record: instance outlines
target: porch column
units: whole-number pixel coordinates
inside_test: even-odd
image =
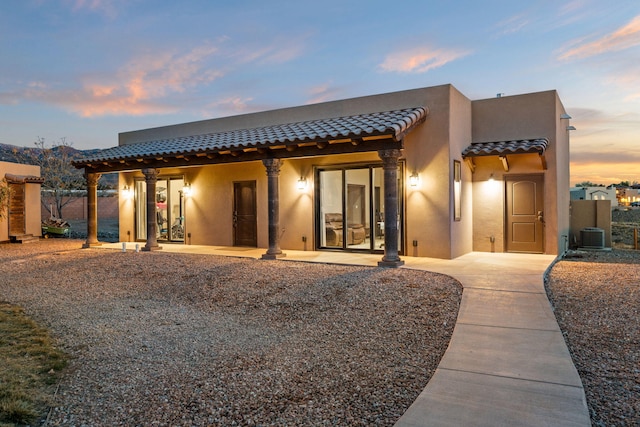
[[[157,242],[157,221],[156,198],[156,186],[158,175],[158,169],[148,168],[146,169],[142,169],[142,172],[145,177],[146,185],[147,224],[146,231],[146,243],[142,250],[145,251],[152,251],[161,249]]]
[[[269,247],[266,253],[262,255],[262,259],[274,259],[286,256],[281,250],[279,245],[280,237],[279,212],[279,175],[282,164],[282,160],[278,159],[263,159],[263,163],[266,169],[268,180],[268,231]]]
[[[386,150],[381,150],[377,153],[383,162],[384,178],[384,256],[377,266],[395,268],[404,264],[398,254],[398,238],[399,234],[398,225],[398,195],[399,191],[398,186],[398,160],[401,155],[401,150],[397,149],[390,149]]]
[[[97,187],[101,174],[97,173],[92,173],[85,171],[85,177],[87,185],[87,239],[82,248],[87,248],[101,245],[97,238],[97,217],[98,219],[97,210]]]

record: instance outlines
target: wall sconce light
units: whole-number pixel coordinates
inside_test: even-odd
[[[127,200],[131,199],[133,197],[134,193],[133,188],[132,188],[127,185],[126,184],[123,188],[122,193],[123,198]]]
[[[561,114],[560,119],[571,119],[572,117],[566,113],[562,113],[564,114]]]
[[[491,173],[488,179],[489,182],[494,182],[495,180],[493,173]]]
[[[568,131],[572,131],[577,129],[574,126],[570,125],[571,126],[567,126],[566,130]]]
[[[300,178],[297,182],[297,189],[302,191],[307,189],[307,182],[306,178],[302,177],[300,177]]]
[[[191,187],[191,184],[185,182],[185,183],[182,189],[182,193],[184,197],[191,197],[193,193],[193,191]]]
[[[417,172],[415,170],[409,177],[409,183],[411,187],[417,187],[419,183],[419,176]]]

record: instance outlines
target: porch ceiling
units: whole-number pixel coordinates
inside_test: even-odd
[[[404,136],[427,118],[428,110],[424,106],[407,109],[284,124],[164,139],[123,145],[103,150],[72,163],[78,168],[85,168],[90,172],[110,172],[151,168],[162,168],[248,161],[269,158],[289,158],[372,151],[391,148],[402,148]]]

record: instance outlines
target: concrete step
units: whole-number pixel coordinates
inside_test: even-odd
[[[31,234],[23,234],[21,235],[14,235],[10,236],[10,241],[13,243],[29,243],[38,241],[40,239],[39,236],[34,236]]]

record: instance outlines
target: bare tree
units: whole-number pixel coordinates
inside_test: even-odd
[[[5,178],[0,180],[0,220],[4,219],[7,212],[9,199],[9,190],[8,185]]]
[[[48,146],[44,138],[38,137],[34,148],[27,148],[20,150],[14,150],[14,154],[24,163],[32,164],[40,166],[40,172],[44,182],[41,187],[42,191],[41,203],[51,215],[56,213],[61,219],[63,208],[75,198],[83,196],[84,184],[83,171],[72,166],[71,161],[78,156],[78,151],[72,148],[71,144],[67,142],[65,138],[61,138],[58,142]],[[52,213],[52,206],[56,207]]]

